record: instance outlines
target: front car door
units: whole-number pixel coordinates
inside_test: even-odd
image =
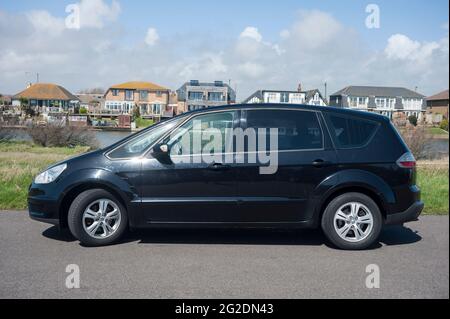
[[[142,164],[142,213],[146,223],[150,224],[173,223],[218,223],[236,220],[237,210],[237,188],[235,167],[233,163],[225,163],[224,156],[232,150],[226,135],[239,124],[238,111],[228,110],[203,113],[193,116],[172,132],[161,143],[169,146],[172,164],[163,164],[149,154]]]

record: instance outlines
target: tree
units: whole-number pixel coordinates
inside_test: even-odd
[[[417,116],[413,115],[412,115],[408,117],[408,121],[414,126],[417,126],[417,120],[418,122]]]
[[[24,115],[33,116],[35,115],[35,112],[31,107],[28,102],[28,99],[23,97],[20,97],[19,100],[21,110],[26,114]]]
[[[137,105],[136,104],[133,108],[133,113],[132,118],[133,116],[133,121],[134,121],[139,118],[141,117],[140,110],[139,111],[139,106]]]
[[[443,130],[448,131],[449,129],[449,123],[447,119],[443,119],[440,124],[440,128]]]

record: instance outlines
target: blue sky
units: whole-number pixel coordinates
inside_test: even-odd
[[[136,79],[152,81],[175,89],[183,82],[192,78],[209,81],[232,79],[239,88],[237,97],[242,99],[257,89],[268,88],[293,89],[300,81],[307,88],[322,88],[326,80],[331,92],[347,85],[392,85],[413,88],[417,86],[426,95],[448,88],[448,0],[335,0],[277,0],[182,1],[178,0],[153,1],[121,0],[30,0],[12,1],[0,0],[0,43],[8,43],[0,47],[0,72],[3,76],[0,86],[0,93],[19,91],[30,78],[30,74],[40,73],[42,81],[61,83],[73,91],[94,86],[107,87],[113,83]],[[84,7],[89,23],[78,31],[69,30],[64,26],[65,6],[75,2]],[[369,29],[365,27],[366,6],[373,3],[380,7],[380,29]],[[154,36],[152,41],[147,40],[150,30]],[[121,8],[114,11],[114,4]],[[283,30],[288,36],[280,36]],[[92,6],[98,9],[89,11]]]
[[[130,32],[129,39],[134,39],[133,32],[138,33],[146,29],[150,24],[160,30],[161,35],[177,34],[181,31],[191,33],[210,33],[219,34],[224,38],[231,37],[248,25],[256,25],[268,40],[275,40],[281,30],[285,29],[295,20],[298,10],[319,10],[329,12],[348,26],[360,32],[366,41],[376,48],[382,47],[387,38],[393,33],[402,33],[421,41],[425,41],[436,38],[444,34],[441,26],[448,21],[449,0],[379,0],[375,1],[349,0],[278,0],[229,0],[225,1],[199,0],[188,1],[183,0],[150,1],[146,0],[124,0],[120,1],[122,11],[119,20],[126,30]],[[65,17],[64,7],[68,4],[75,2],[71,0],[27,0],[13,1],[1,0],[0,8],[15,13],[44,9],[56,16]],[[371,3],[377,4],[380,8],[381,18],[381,29],[367,29],[364,24],[367,14],[364,9]]]

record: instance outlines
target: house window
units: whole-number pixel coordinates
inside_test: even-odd
[[[132,90],[125,90],[125,100],[131,101],[134,100],[134,91]]]
[[[283,103],[289,103],[289,93],[286,93],[284,92],[280,94],[280,102]]]
[[[111,90],[112,92],[113,97],[114,96],[118,96],[118,94],[119,90],[117,89],[113,89]]]
[[[208,100],[211,101],[218,101],[216,102],[225,101],[224,96],[222,92],[209,92],[208,95]]]
[[[387,107],[386,98],[377,98],[375,99],[375,103],[377,107],[378,108],[385,108]]]
[[[420,110],[422,103],[421,99],[407,98],[406,97],[403,101],[405,110],[406,109],[416,110]]]
[[[268,93],[267,96],[267,102],[271,103],[275,103],[280,102],[277,99],[277,94],[275,93]]]
[[[162,109],[161,104],[152,104],[152,111],[153,115],[161,115],[162,113]]]
[[[161,97],[162,95],[162,91],[156,91],[156,95],[157,97]]]
[[[366,98],[364,97],[350,97],[349,107],[366,107]]]
[[[145,91],[140,91],[139,93],[139,97],[141,101],[147,101],[148,99],[148,91],[143,90]]]
[[[301,93],[293,93],[291,94],[290,95],[290,102],[293,103],[297,103],[299,104],[304,103],[304,99]]]
[[[189,92],[188,99],[191,100],[203,100],[203,92],[199,92],[191,91],[193,92]]]
[[[394,99],[390,98],[388,101],[388,108],[390,109],[394,109],[395,107],[396,99]]]

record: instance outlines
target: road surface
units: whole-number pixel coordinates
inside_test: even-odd
[[[379,244],[367,251],[341,251],[329,247],[320,231],[222,230],[156,230],[129,234],[119,245],[96,248],[87,248],[82,246],[68,234],[60,234],[55,227],[30,220],[26,212],[0,211],[0,298],[449,298],[449,216],[423,216],[420,221],[386,228],[382,233]],[[66,288],[66,266],[76,264],[79,268],[80,288],[70,289]],[[375,267],[379,268],[379,288],[367,289],[366,278],[375,274]]]

